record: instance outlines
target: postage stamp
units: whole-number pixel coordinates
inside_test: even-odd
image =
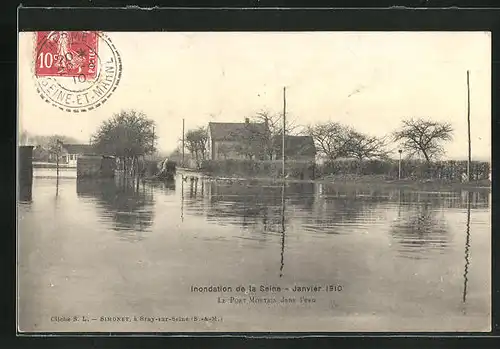
[[[36,80],[37,92],[42,99],[63,111],[72,112],[86,112],[98,107],[107,101],[116,89],[121,79],[122,67],[122,62],[119,52],[109,38],[104,33],[95,31],[40,31],[35,33],[36,47],[34,62],[34,75]]]

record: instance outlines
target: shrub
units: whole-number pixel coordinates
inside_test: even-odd
[[[321,176],[336,175],[382,175],[389,179],[398,179],[399,163],[397,160],[369,160],[360,162],[356,160],[339,160],[326,163],[322,165],[318,166],[318,171]],[[463,173],[467,173],[467,161],[460,161],[452,160],[427,163],[419,160],[403,160],[401,164],[401,178],[427,179],[460,180]],[[483,162],[473,161],[471,164],[471,180],[483,180],[489,178],[490,166],[489,162]]]
[[[277,178],[282,176],[282,164],[281,160],[266,160],[229,159],[225,160],[208,160],[203,162],[200,169],[205,173],[212,175],[229,177],[233,176],[254,177],[273,177]],[[315,173],[316,167],[314,163],[309,161],[288,161],[286,164],[286,172],[289,178],[312,179],[315,177]]]

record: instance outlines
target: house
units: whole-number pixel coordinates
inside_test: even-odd
[[[242,159],[250,157],[256,157],[260,158],[264,157],[266,144],[265,139],[268,139],[269,129],[266,123],[258,123],[250,122],[247,117],[244,123],[210,122],[208,126],[208,143],[207,147],[210,160],[229,159]]]
[[[285,159],[288,160],[303,161],[307,161],[314,162],[316,157],[316,149],[313,138],[310,136],[305,136],[285,135]],[[273,141],[275,152],[275,159],[282,159],[282,135],[276,135]]]
[[[58,161],[62,164],[66,164],[71,167],[77,167],[77,158],[82,155],[94,155],[93,146],[86,144],[61,144],[61,153]],[[55,154],[51,154],[50,157],[53,162]]]

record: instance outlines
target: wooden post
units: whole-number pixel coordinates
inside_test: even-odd
[[[398,180],[401,180],[401,168],[402,154],[402,150],[400,149],[398,150],[399,154],[399,158],[398,171]]]
[[[60,154],[62,151],[62,141],[61,141],[58,139],[56,139],[56,176],[57,182],[59,179],[59,158]]]
[[[59,153],[57,150],[56,155],[56,178],[59,179]]]
[[[470,121],[470,97],[469,76],[469,70],[467,70],[467,112],[468,132],[468,152],[467,173],[467,180],[470,181],[471,179],[470,173],[471,157],[471,142]]]
[[[283,123],[282,142],[282,171],[283,181],[285,178],[285,143],[286,123],[286,87],[283,87]]]

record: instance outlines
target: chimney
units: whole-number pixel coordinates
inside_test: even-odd
[[[249,122],[249,118],[247,118],[249,117],[245,118],[245,123],[248,124]]]

